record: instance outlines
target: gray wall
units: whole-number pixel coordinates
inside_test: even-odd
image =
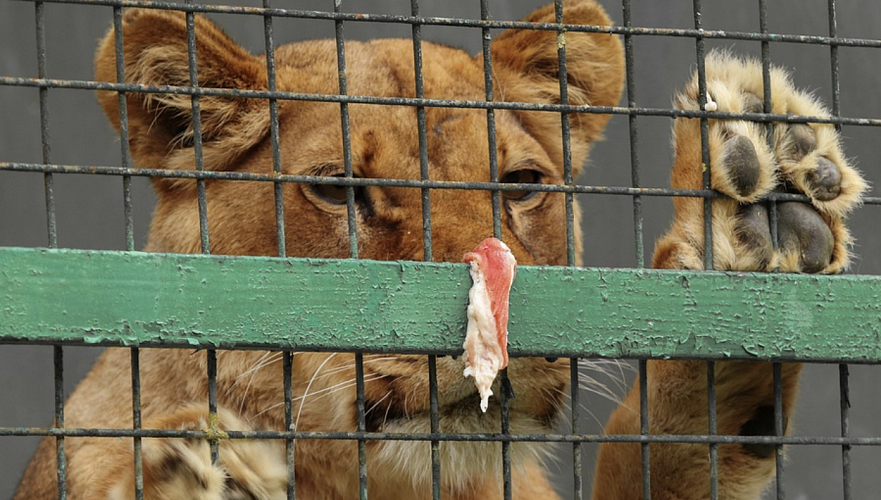
[[[59,245],[66,248],[122,249],[124,245],[121,180],[115,177],[55,176]],[[54,89],[49,92],[52,163],[119,165],[119,144],[90,92]],[[52,420],[52,348],[4,345],[0,347],[0,426],[44,426]],[[91,79],[93,47],[111,22],[111,8],[47,4],[46,9],[48,72],[54,78]],[[668,108],[672,94],[693,68],[694,40],[685,38],[635,37],[637,104]],[[587,234],[585,262],[590,266],[631,267],[635,264],[632,210],[628,197],[582,196]],[[43,246],[47,244],[42,175],[0,171],[0,246]],[[31,88],[0,87],[0,161],[41,162],[38,92]],[[840,447],[790,447],[785,481],[788,499],[842,499]],[[840,430],[838,416],[838,371],[835,365],[812,365],[806,371],[793,432],[799,435],[836,435]],[[846,116],[881,118],[878,90],[881,80],[881,50],[841,48],[841,111]],[[0,76],[37,76],[33,4],[0,0]],[[630,163],[627,121],[619,116],[611,121],[605,141],[597,146],[582,180],[593,185],[630,186]],[[831,76],[828,47],[776,43],[770,50],[775,63],[792,70],[797,83],[829,102]],[[640,153],[643,186],[666,186],[670,161],[669,118],[640,117]],[[769,1],[769,27],[772,32],[828,34],[827,8],[825,0]],[[878,368],[852,367],[852,434],[864,436],[880,436]],[[852,272],[881,275],[881,233],[876,228],[877,207],[866,207],[852,217],[858,258]],[[708,29],[751,31],[760,27],[756,2],[704,1],[703,24]],[[839,36],[879,38],[881,3],[874,0],[838,2]],[[635,26],[692,28],[691,1],[659,2],[633,2],[633,21]],[[874,185],[881,177],[876,159],[881,137],[876,128],[848,126],[842,129],[846,150]],[[36,443],[34,439],[0,438],[0,499],[9,497]],[[876,464],[881,463],[881,449],[859,447],[852,452],[854,498],[876,498],[881,486]],[[653,240],[664,231],[671,214],[670,200],[649,198],[645,200],[645,253],[650,256]],[[278,42],[333,36],[333,23],[276,20]],[[242,44],[260,52],[262,43],[262,21],[256,17],[215,17]],[[135,243],[142,247],[154,198],[146,179],[134,179]],[[475,29],[425,27],[425,38],[463,47],[474,54],[479,50],[480,34]],[[95,349],[69,348],[65,350],[67,391],[71,390],[96,356]],[[459,17],[479,17],[478,2],[422,1],[423,14]],[[349,23],[346,28],[347,37],[360,40],[377,36],[410,37],[408,26]],[[495,19],[518,19],[544,2],[540,0],[495,1],[490,3]],[[587,432],[599,432],[611,406],[600,397],[586,393],[585,406],[591,411],[581,427]],[[371,12],[409,14],[407,0],[375,0],[362,6]],[[738,52],[759,55],[759,43],[707,41],[708,47],[731,47]],[[560,449],[560,490],[571,494],[571,476],[566,449]],[[331,9],[330,1],[297,2],[297,8]],[[622,7],[611,0],[602,0],[618,23]],[[593,462],[585,464],[588,485]],[[606,381],[619,396],[625,391]],[[585,456],[592,458],[596,450],[589,448]]]

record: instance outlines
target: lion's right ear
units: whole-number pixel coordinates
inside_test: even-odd
[[[123,18],[125,84],[189,86],[190,82],[186,21],[183,13],[158,11],[146,9],[127,9]],[[130,149],[137,164],[143,168],[194,169],[192,100],[190,95],[127,92],[127,104]],[[268,135],[269,127],[268,102],[264,99],[254,99],[202,96],[200,100],[200,118],[204,166],[208,169],[231,169],[238,158]],[[212,22],[200,16],[195,16],[198,84],[203,87],[262,90],[267,88],[266,64],[234,42]],[[96,80],[117,83],[116,70],[115,36],[112,28],[101,42],[96,55]],[[99,101],[110,121],[120,130],[117,92],[98,92]]]
[[[492,43],[492,56],[497,94],[502,101],[544,104],[560,104],[560,94],[558,49],[565,43],[567,60],[568,103],[574,105],[615,106],[620,99],[624,80],[624,57],[622,45],[618,37],[603,33],[566,32],[565,38],[558,38],[557,32],[546,30],[512,30],[501,33]],[[560,117],[559,113],[516,111],[520,121],[560,166],[563,162]],[[598,137],[611,115],[583,113],[570,114],[572,161],[576,173],[586,158],[590,146]],[[593,0],[567,0],[563,5],[564,23],[578,25],[608,26],[612,23],[603,8]],[[555,5],[551,4],[536,10],[523,20],[534,23],[555,23]]]

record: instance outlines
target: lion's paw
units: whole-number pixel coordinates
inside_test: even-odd
[[[172,439],[144,438],[142,448],[144,492],[144,498],[170,500],[280,500],[286,497],[287,478],[282,449],[278,442],[234,439],[224,439],[220,445],[217,464],[212,463],[209,442],[204,439]],[[148,423],[145,427],[186,430],[204,430],[209,428],[209,419],[207,413],[200,409],[191,408],[178,412],[171,416]],[[131,468],[127,469],[109,495],[110,499],[125,499],[134,498],[134,477]],[[219,421],[221,428],[251,430],[232,414],[221,410]]]
[[[765,271],[775,269],[788,272],[839,273],[848,264],[851,239],[842,218],[858,204],[867,185],[843,154],[838,133],[833,125],[810,123],[764,123],[710,117],[708,139],[712,188],[730,197],[713,202],[713,234],[714,268],[725,270]],[[759,62],[734,56],[727,52],[712,52],[706,59],[707,101],[719,112],[742,113],[762,113],[764,98],[762,68]],[[671,268],[703,268],[703,202],[696,198],[681,198],[676,201],[676,223],[659,242],[655,254],[655,266]],[[678,118],[674,126],[676,157],[672,178],[674,188],[701,189],[705,165],[702,161],[700,119]],[[796,89],[785,71],[775,67],[771,71],[771,113],[801,116],[828,117],[828,113],[814,97]],[[773,241],[768,207],[759,200],[773,190],[806,194],[811,203],[781,202],[777,204],[777,249]],[[676,99],[676,107],[687,110],[700,110],[698,85],[696,76]]]

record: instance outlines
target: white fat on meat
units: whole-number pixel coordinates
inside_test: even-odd
[[[469,295],[469,304],[467,310],[468,320],[464,345],[465,377],[473,376],[481,398],[480,408],[484,413],[487,409],[489,397],[493,394],[491,387],[499,370],[505,368],[508,361],[507,346],[508,294],[516,272],[516,260],[508,247],[494,237],[483,241],[473,252],[465,255],[464,261],[471,264],[470,272],[473,282]]]

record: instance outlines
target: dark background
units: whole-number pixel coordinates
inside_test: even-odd
[[[55,175],[59,247],[93,249],[125,249],[121,178],[100,176]],[[89,91],[50,89],[49,100],[52,163],[119,166],[121,147]],[[0,426],[45,426],[51,422],[53,404],[51,347],[0,345]],[[110,7],[46,4],[48,77],[91,80],[93,50],[112,20]],[[636,104],[651,107],[669,107],[672,95],[694,68],[695,42],[690,38],[634,37]],[[620,196],[581,195],[578,200],[584,209],[586,266],[631,267],[636,265],[631,198]],[[47,246],[47,236],[42,174],[0,172],[0,246]],[[41,162],[38,90],[0,86],[0,161]],[[841,448],[832,446],[790,446],[784,482],[789,500],[842,498]],[[881,117],[881,49],[840,48],[841,114],[850,117]],[[812,365],[806,370],[794,424],[794,435],[836,435],[840,433],[837,365]],[[0,4],[0,76],[37,77],[34,4],[2,0]],[[829,46],[780,43],[771,45],[772,62],[792,71],[796,84],[831,102],[831,67]],[[615,116],[606,131],[607,140],[596,146],[581,181],[595,185],[630,186],[631,178],[627,119]],[[669,118],[643,117],[638,118],[642,186],[666,187],[671,156]],[[823,0],[783,0],[769,3],[768,22],[770,32],[829,35],[827,3]],[[880,436],[878,368],[851,366],[852,436]],[[877,231],[878,208],[867,206],[851,217],[857,258],[851,273],[881,274],[881,232]],[[759,31],[759,2],[715,1],[703,2],[704,29]],[[633,25],[644,27],[693,28],[692,1],[633,2]],[[838,4],[838,36],[878,39],[881,3],[874,0],[852,0]],[[881,136],[875,127],[844,126],[842,130],[846,152],[874,185],[881,176],[876,160]],[[0,499],[8,498],[37,443],[37,438],[0,438]],[[881,449],[857,446],[852,452],[853,498],[876,498],[881,486]],[[275,19],[276,43],[334,36],[333,22]],[[241,43],[257,53],[263,50],[262,18],[254,16],[217,16],[216,20]],[[645,198],[643,212],[645,216],[645,255],[649,258],[654,240],[666,229],[673,208],[669,199]],[[136,248],[143,246],[154,198],[147,179],[133,178],[133,190]],[[480,52],[480,29],[423,27],[424,39],[461,47],[472,53]],[[99,351],[88,348],[65,348],[65,375],[68,394],[86,371]],[[348,39],[412,36],[409,25],[346,23],[345,34]],[[422,1],[422,15],[479,18],[479,2]],[[583,432],[600,432],[612,405],[598,395],[585,391]],[[540,0],[490,1],[493,19],[518,20],[544,3]],[[410,14],[407,0],[375,0],[344,5],[347,11]],[[570,448],[561,446],[557,465],[560,491],[571,496]],[[728,47],[739,53],[760,55],[759,42],[707,41],[707,47]],[[331,1],[302,1],[282,6],[302,9],[333,10]],[[621,23],[621,5],[611,0],[601,0],[616,23]],[[595,448],[586,445],[585,481],[589,486]],[[624,389],[601,377],[615,394],[624,395]],[[258,6],[260,2],[241,0],[233,4]],[[626,366],[623,372],[632,379],[633,369]]]

